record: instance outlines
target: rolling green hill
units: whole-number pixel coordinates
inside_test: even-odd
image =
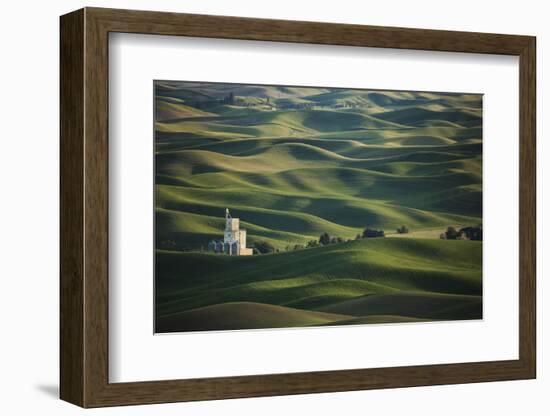
[[[480,95],[424,92],[355,90],[347,89],[167,81],[156,81],[155,86],[155,242],[157,331],[163,332],[376,323],[481,318],[481,241],[443,241],[438,237],[448,227],[474,226],[482,223],[482,101]],[[209,241],[222,239],[226,207],[247,231],[247,246],[269,243],[278,253],[240,257],[206,253]],[[390,238],[402,224],[412,231],[406,238],[355,239],[367,227],[383,230]],[[324,233],[341,238],[342,243],[308,248],[304,247]]]
[[[157,252],[157,299],[156,314],[162,322],[161,328],[166,329],[172,324],[172,332],[189,330],[193,324],[189,316],[226,312],[232,317],[239,314],[231,305],[253,302],[252,309],[267,305],[317,312],[326,312],[343,316],[333,317],[332,322],[383,315],[403,316],[423,320],[470,319],[481,316],[481,242],[446,241],[419,239],[380,239],[359,240],[341,244],[249,258],[196,253]],[[261,319],[261,313],[240,323],[246,328],[271,327],[276,315],[281,311],[283,318],[290,310],[277,308],[259,309],[267,313],[266,321]],[[304,326],[311,315],[304,315],[304,321],[297,320],[296,326]],[[207,308],[213,305],[225,305],[222,310]],[[211,324],[222,330],[224,325],[217,321]],[[295,326],[292,321],[280,326]]]
[[[337,321],[350,319],[350,316],[320,312],[303,310],[265,304],[260,304],[249,302],[235,302],[208,306],[167,316],[162,316],[157,320],[157,332],[182,332],[180,331],[247,329],[321,325]]]

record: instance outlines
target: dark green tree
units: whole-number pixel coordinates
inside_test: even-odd
[[[266,254],[275,252],[275,247],[270,243],[266,241],[262,241],[254,244],[254,249],[258,251],[261,254]]]
[[[363,232],[362,236],[365,238],[384,237],[385,235],[384,231],[383,230],[379,230],[373,229],[367,227]]]
[[[329,234],[325,232],[325,233],[322,234],[319,239],[319,243],[322,245],[327,245],[331,243],[331,238]]]
[[[409,233],[409,229],[405,225],[401,225],[403,226],[399,227],[396,229],[397,233],[402,234]]]
[[[454,227],[450,226],[446,229],[448,230],[445,232],[446,239],[451,240],[456,240],[459,236],[460,233],[454,228]]]
[[[476,226],[478,227],[465,227],[460,229],[459,232],[460,233],[466,236],[467,239],[474,241],[482,241],[482,230],[481,226]]]

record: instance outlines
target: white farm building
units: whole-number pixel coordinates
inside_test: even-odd
[[[208,245],[208,250],[218,253],[223,253],[231,255],[252,255],[253,253],[252,249],[246,247],[246,241],[247,235],[245,229],[240,229],[240,223],[239,218],[232,218],[229,211],[226,207],[225,219],[226,219],[225,223],[224,236],[223,242],[219,240],[211,241]]]

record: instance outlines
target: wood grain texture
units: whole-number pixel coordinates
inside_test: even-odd
[[[84,197],[84,210],[85,250],[84,261],[85,315],[84,330],[86,335],[85,354],[86,371],[85,376],[85,407],[97,401],[101,391],[101,387],[106,385],[108,378],[108,224],[109,217],[108,212],[108,32],[101,28],[101,21],[93,18],[86,12],[86,26],[84,59],[87,64],[84,69],[85,88],[84,97],[85,122],[84,135],[84,158],[85,162],[84,185],[86,191]]]
[[[532,378],[536,378],[536,41],[534,37],[523,50],[520,55],[520,101],[519,105],[520,123],[520,150],[520,179],[519,183],[520,207],[520,244],[519,295],[520,315],[519,319],[520,353],[520,359],[529,370]]]
[[[91,407],[341,391],[534,378],[536,373],[535,293],[535,104],[535,41],[534,37],[350,25],[105,9],[87,8],[62,17],[61,22],[61,398],[84,407]],[[520,291],[520,339],[518,360],[300,373],[129,383],[109,383],[108,375],[108,50],[108,32],[118,32],[285,42],[515,55],[520,56]]]
[[[60,26],[60,115],[60,250],[60,398],[79,405],[84,405],[83,379],[85,372],[83,356],[84,344],[84,318],[83,309],[84,299],[83,276],[84,233],[83,224],[83,177],[84,167],[83,148],[84,116],[83,112],[84,72],[84,12],[78,11],[61,19]]]
[[[518,55],[529,42],[530,37],[525,36],[434,30],[371,26],[348,24],[330,24],[326,23],[234,17],[126,10],[87,8],[88,14],[101,23],[106,31],[115,32],[235,39],[353,46],[446,51],[453,52],[463,52]]]

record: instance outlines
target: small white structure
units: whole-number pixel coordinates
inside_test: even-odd
[[[225,219],[226,219],[223,244],[221,241],[213,241],[209,243],[209,251],[222,252],[231,255],[252,255],[254,250],[246,247],[246,229],[240,229],[240,223],[239,218],[232,218],[229,211],[226,207]]]

